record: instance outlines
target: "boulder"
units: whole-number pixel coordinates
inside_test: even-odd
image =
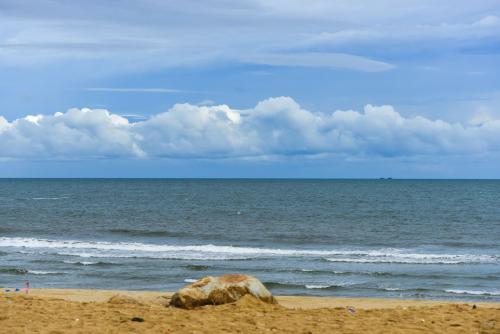
[[[207,276],[177,291],[172,297],[170,304],[172,306],[189,309],[206,305],[217,305],[235,302],[246,295],[250,295],[266,303],[275,304],[277,303],[273,296],[257,278],[251,276],[236,274],[231,274],[218,277]]]

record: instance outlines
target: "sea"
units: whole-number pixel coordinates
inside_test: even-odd
[[[500,180],[407,180],[385,179],[342,180],[284,179],[0,179],[0,288],[22,288],[26,279],[34,288],[76,288],[174,291],[204,276],[238,273],[256,276],[276,295],[294,295],[500,301]]]

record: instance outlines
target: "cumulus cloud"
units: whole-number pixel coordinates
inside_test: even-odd
[[[0,118],[0,156],[5,158],[85,158],[133,156],[139,157],[146,155],[137,145],[137,135],[130,131],[130,125],[127,119],[102,109],[85,109],[71,109],[64,113],[56,113],[50,116],[40,115],[30,115],[9,123]]]
[[[226,105],[204,105],[176,104],[166,112],[132,123],[125,118],[103,109],[71,109],[66,112],[52,115],[31,115],[9,122],[0,116],[0,158],[38,159],[83,159],[120,157],[125,158],[155,158],[164,157],[177,159],[204,158],[211,159],[336,154],[349,157],[356,156],[399,157],[445,155],[499,154],[500,148],[500,120],[485,118],[478,122],[471,122],[467,125],[419,117],[405,118],[390,105],[380,106],[366,105],[363,111],[339,110],[329,113],[312,112],[303,108],[290,97],[276,97],[259,102],[254,108],[243,110],[234,109]]]

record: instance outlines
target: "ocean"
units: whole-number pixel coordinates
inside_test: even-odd
[[[274,294],[299,295],[500,301],[500,181],[477,180],[352,180],[155,179],[0,179],[0,287],[22,287],[25,279],[35,288],[75,288],[173,291],[203,276],[231,273],[256,275]]]

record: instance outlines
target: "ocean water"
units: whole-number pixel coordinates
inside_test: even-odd
[[[175,290],[192,281],[207,275],[238,273],[256,275],[273,293],[295,295],[351,296],[500,301],[500,181],[402,180],[131,180],[104,179],[60,180],[2,179],[0,183],[0,286],[21,287],[27,278],[32,287],[125,289],[134,290]]]

